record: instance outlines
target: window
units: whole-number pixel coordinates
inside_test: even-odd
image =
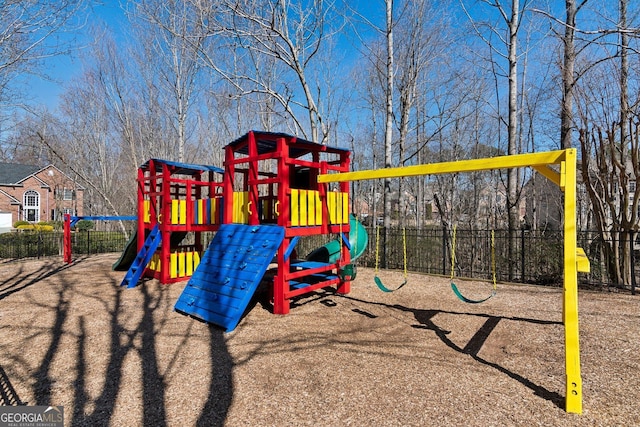
[[[40,219],[40,194],[33,190],[29,190],[24,193],[23,199],[23,219],[32,222],[38,222]]]
[[[63,200],[73,200],[73,193],[74,193],[72,189],[64,188],[63,191]]]
[[[629,181],[629,193],[631,194],[635,193],[636,189],[636,181]]]

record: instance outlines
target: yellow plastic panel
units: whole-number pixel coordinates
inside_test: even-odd
[[[177,255],[175,252],[170,254],[170,278],[174,278],[178,277],[177,274]]]
[[[336,198],[337,193],[335,192],[329,192],[327,195],[327,200],[329,215],[329,224],[332,225],[337,223],[336,214],[336,204],[337,196]]]
[[[238,214],[239,208],[238,209],[239,201],[239,195],[236,191],[233,194],[233,199],[232,210],[233,208],[232,215],[232,222],[234,223],[238,223],[239,213]]]
[[[342,194],[342,223],[344,224],[348,223],[349,207],[349,202],[348,193],[344,192]]]
[[[178,277],[183,277],[185,276],[186,268],[185,261],[186,263],[186,255],[184,252],[180,252],[179,254],[178,252]]]
[[[194,271],[193,264],[193,258],[194,252],[190,251],[186,253],[186,275],[188,276],[192,276]]]
[[[183,224],[182,225],[186,224],[187,211],[187,207],[186,200],[179,200],[179,224]]]
[[[249,222],[249,193],[247,192],[242,192],[242,197],[241,218],[241,223],[246,224]]]
[[[144,200],[143,203],[143,221],[146,223],[150,223],[150,216],[151,218],[150,209],[150,200]]]
[[[315,210],[316,208],[315,217],[315,221],[316,225],[322,225],[323,223],[322,205],[319,191],[314,191],[315,195]]]
[[[295,189],[291,189],[291,226],[300,226],[299,215],[299,190]]]
[[[307,191],[305,190],[300,190],[300,196],[299,200],[300,204],[300,225],[302,226],[306,226],[308,225],[307,202]]]
[[[248,199],[248,192],[234,192],[233,199],[233,223],[239,223],[244,224],[248,223],[248,207],[247,203]]]
[[[160,268],[159,257],[157,254],[153,254],[151,259],[148,265],[148,268],[153,271],[160,271]]]
[[[205,200],[200,199],[198,200],[197,201],[197,224],[203,224],[204,222],[205,215],[204,214],[204,210],[206,206],[206,204]]]
[[[590,262],[585,252],[582,248],[578,247],[576,252],[577,270],[578,272],[589,273],[590,271]]]
[[[179,208],[178,204],[179,206],[178,200],[171,200],[171,224],[176,225],[174,224],[178,224]]]
[[[318,191],[309,190],[307,193],[308,209],[308,226],[312,226],[316,225],[316,204],[315,204]]]

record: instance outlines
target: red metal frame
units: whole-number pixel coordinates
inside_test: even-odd
[[[147,268],[144,276],[157,278],[163,284],[186,280],[190,276],[171,277],[171,251],[171,234],[175,232],[193,232],[195,243],[193,247],[195,251],[202,252],[202,232],[218,230],[221,221],[215,221],[215,224],[197,224],[194,218],[194,201],[200,199],[204,188],[208,188],[208,195],[212,203],[217,203],[217,189],[223,186],[221,181],[215,181],[214,171],[208,169],[199,165],[191,165],[155,159],[151,159],[146,163],[138,168],[138,239],[137,243],[138,251],[142,250],[146,234],[158,224],[162,237],[161,245],[158,251],[160,267],[159,271]],[[184,224],[172,224],[172,200],[186,200],[186,219]],[[148,214],[145,208],[145,201],[149,202]],[[149,222],[145,222],[145,215],[149,215]],[[215,216],[220,216],[217,208]]]
[[[249,224],[259,224],[263,222],[271,222],[275,216],[277,224],[285,228],[285,237],[277,255],[278,268],[273,282],[273,311],[277,314],[285,314],[289,312],[291,298],[311,292],[319,288],[336,285],[339,293],[349,293],[351,281],[332,278],[298,289],[290,289],[290,281],[319,273],[331,272],[336,276],[341,268],[350,263],[350,252],[346,245],[342,245],[342,256],[337,262],[323,267],[301,270],[292,270],[291,261],[286,255],[293,238],[299,236],[326,235],[344,233],[348,241],[349,223],[339,225],[330,225],[327,198],[329,192],[327,184],[317,184],[317,175],[332,172],[349,172],[351,151],[310,142],[285,134],[252,131],[225,147],[225,170],[223,188],[225,204],[224,223],[231,223],[233,219],[233,201],[234,183],[242,182],[242,191],[249,191]],[[309,188],[318,191],[322,205],[322,225],[306,226],[292,226],[291,215],[291,194],[293,178],[300,169],[309,169]],[[260,162],[274,159],[277,171],[260,170]],[[270,200],[266,204],[268,212],[259,213],[259,205],[263,200]],[[340,191],[349,194],[349,183],[340,183]],[[264,195],[259,195],[263,185],[268,185]],[[322,159],[331,156],[338,159]],[[309,155],[311,160],[301,158]],[[271,203],[275,195],[275,202]]]

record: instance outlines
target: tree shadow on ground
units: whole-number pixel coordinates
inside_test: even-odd
[[[110,329],[109,360],[107,364],[105,384],[99,396],[91,400],[85,386],[85,374],[90,361],[86,359],[84,348],[87,348],[85,319],[81,318],[76,371],[75,392],[72,426],[91,425],[110,425],[118,395],[128,383],[124,373],[126,359],[131,351],[140,357],[142,381],[141,402],[132,403],[142,403],[142,416],[141,425],[164,426],[168,425],[167,418],[166,394],[168,385],[189,388],[189,383],[179,384],[170,384],[170,370],[176,369],[175,362],[179,357],[179,353],[189,351],[187,342],[190,326],[182,340],[174,346],[174,353],[168,357],[159,353],[158,338],[164,324],[177,314],[168,309],[158,318],[157,311],[162,300],[169,297],[169,293],[162,287],[158,295],[154,295],[144,285],[135,288],[143,294],[143,311],[141,319],[134,329],[127,328],[123,322],[126,315],[123,304],[123,293],[136,291],[123,289],[118,287],[110,314]],[[215,328],[209,328],[209,343],[211,378],[208,397],[196,424],[210,426],[223,425],[230,407],[233,395],[232,382],[233,362],[228,352],[223,332]],[[170,361],[162,371],[160,367],[160,356]],[[87,407],[94,407],[93,411],[87,413]]]
[[[190,339],[197,337],[191,331],[195,321],[189,321],[174,338],[166,333],[180,316],[174,312],[169,288],[155,284],[143,285],[133,289],[120,288],[118,279],[110,277],[94,286],[88,286],[96,273],[90,271],[84,281],[77,275],[67,277],[65,273],[79,266],[85,267],[81,258],[72,264],[46,263],[34,270],[22,265],[16,265],[11,277],[0,282],[0,300],[28,288],[38,290],[37,294],[24,296],[26,301],[18,301],[25,310],[32,311],[35,321],[27,325],[15,324],[23,330],[19,348],[34,348],[35,361],[31,370],[19,353],[5,354],[11,363],[0,367],[0,405],[56,405],[56,384],[60,382],[58,365],[63,360],[71,376],[71,404],[66,425],[81,426],[112,425],[115,421],[114,412],[126,413],[128,404],[141,406],[141,419],[133,421],[142,425],[167,426],[167,390],[168,386],[189,389],[191,384],[173,382],[172,373],[184,368],[176,363],[190,353]],[[200,414],[194,414],[198,425],[224,425],[233,397],[232,375],[234,364],[228,351],[224,331],[210,326],[206,337],[209,366],[196,367],[198,376],[209,368],[211,372],[207,396],[194,398],[195,411],[201,410]],[[21,382],[30,383],[34,402],[24,402],[19,396],[10,377],[26,367],[28,374]],[[126,292],[141,292],[140,307],[132,306]],[[78,313],[78,301],[91,306],[91,314]],[[135,380],[126,376],[131,363],[138,364]],[[130,382],[138,383],[141,377],[141,391],[127,389]],[[107,354],[102,361],[95,360],[95,354]],[[132,402],[123,402],[123,396],[131,396]],[[102,384],[98,390],[93,391],[96,383]],[[95,320],[100,326],[103,330],[97,330]],[[106,339],[95,339],[99,334]],[[161,336],[163,340],[161,347],[158,340]]]
[[[494,362],[489,361],[478,355],[482,347],[492,332],[502,320],[507,320],[544,325],[562,325],[562,322],[541,320],[531,318],[496,316],[478,313],[458,312],[434,309],[430,310],[412,308],[397,304],[393,305],[359,299],[347,295],[331,294],[333,296],[368,305],[381,306],[393,310],[412,313],[414,317],[420,324],[411,326],[414,328],[432,331],[448,347],[457,352],[471,356],[477,362],[493,368],[519,382],[533,391],[535,395],[553,403],[557,407],[564,409],[565,405],[565,398],[559,394],[548,389],[541,385],[535,383],[522,375],[508,369]],[[482,326],[467,343],[463,348],[448,338],[450,331],[444,329],[434,323],[433,318],[440,314],[445,314],[457,316],[471,316],[487,318]],[[366,311],[355,308],[355,312],[371,318],[378,317]]]
[[[210,347],[211,379],[207,399],[197,421],[197,426],[223,426],[233,399],[233,381],[232,374],[234,363],[232,358],[227,349],[224,333],[221,328],[209,325]]]
[[[25,289],[39,282],[64,271],[70,268],[71,264],[62,264],[56,260],[44,264],[38,269],[30,273],[25,272],[25,268],[24,264],[17,265],[12,277],[8,278],[0,283],[0,300],[1,300],[15,293]],[[82,260],[77,261],[81,262]]]

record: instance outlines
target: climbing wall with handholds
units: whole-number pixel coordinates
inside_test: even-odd
[[[226,224],[221,226],[175,305],[175,310],[182,313],[222,327],[228,332],[234,330],[249,304],[262,278],[284,238],[284,227],[272,225],[260,225]]]

